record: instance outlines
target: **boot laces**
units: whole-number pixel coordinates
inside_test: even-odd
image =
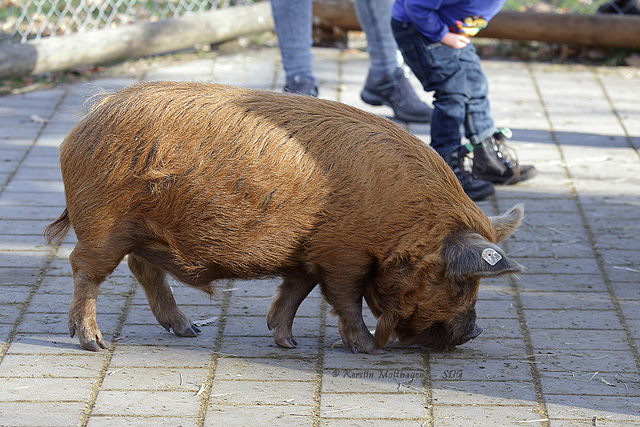
[[[520,175],[520,171],[518,157],[516,151],[506,144],[508,137],[500,132],[496,132],[490,139],[490,143],[492,144],[492,148],[502,163],[512,170],[513,175],[506,184],[517,181]]]
[[[463,146],[456,150],[451,155],[454,164],[450,165],[455,174],[460,177],[461,182],[466,182],[472,180],[475,176],[470,166],[470,161],[468,156],[469,152],[467,148]]]

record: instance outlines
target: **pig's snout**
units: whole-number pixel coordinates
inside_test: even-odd
[[[465,343],[479,336],[483,331],[483,329],[476,324],[475,323],[473,329],[462,336],[460,337],[459,341],[456,345],[464,344]]]

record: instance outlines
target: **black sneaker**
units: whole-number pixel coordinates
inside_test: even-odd
[[[398,67],[393,76],[386,76],[381,79],[374,79],[369,73],[364,88],[361,93],[361,98],[365,103],[376,106],[382,105],[386,105],[392,108],[396,117],[400,120],[410,122],[429,122],[431,118],[432,108],[419,99],[410,83],[406,77],[403,69]]]
[[[284,87],[284,92],[309,96],[318,97],[318,89],[314,79],[309,77],[301,76],[297,75],[292,78],[287,80],[286,84]]]
[[[487,138],[473,148],[473,173],[483,180],[498,184],[508,185],[527,180],[532,178],[537,175],[537,171],[535,167],[531,165],[519,165],[517,159],[515,152],[506,145],[505,141],[513,135],[508,128],[500,128],[492,136]]]
[[[453,152],[444,156],[444,160],[451,168],[461,184],[466,194],[474,201],[481,200],[493,194],[495,191],[493,184],[478,178],[471,172],[465,169],[464,161],[469,151],[465,146],[463,146]]]

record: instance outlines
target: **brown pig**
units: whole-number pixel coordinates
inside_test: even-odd
[[[483,330],[476,325],[475,305],[481,278],[517,272],[522,268],[495,245],[515,230],[524,212],[518,205],[502,216],[488,218],[464,193],[454,174],[435,151],[391,121],[336,102],[300,96],[201,83],[155,82],[135,85],[97,99],[91,109],[67,135],[59,150],[67,208],[45,231],[49,244],[62,238],[72,225],[78,241],[70,256],[74,285],[68,323],[71,336],[78,335],[82,347],[95,351],[106,347],[96,322],[96,302],[99,286],[124,258],[145,292],[153,313],[162,326],[180,336],[195,336],[198,330],[176,304],[166,278],[168,273],[178,280],[211,294],[213,280],[283,277],[266,319],[278,346],[295,347],[291,326],[298,306],[318,283],[338,320],[343,344],[352,351],[378,353],[391,337],[403,344],[418,344],[437,349],[451,348],[475,337]],[[363,297],[378,321],[373,336],[362,319]]]

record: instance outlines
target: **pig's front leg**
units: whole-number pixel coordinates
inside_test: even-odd
[[[269,329],[273,331],[274,340],[278,346],[285,348],[296,348],[297,342],[293,339],[292,330],[292,326],[295,315],[299,306],[317,284],[317,279],[303,274],[303,275],[283,277],[283,282],[278,286],[277,294],[272,303],[267,318],[267,325]]]
[[[362,315],[362,307],[361,302],[359,307],[339,310],[334,307],[334,310],[339,317],[338,322],[339,331],[344,345],[348,349],[354,353],[360,352],[374,354],[382,354],[383,350],[374,348],[374,338],[365,325]]]
[[[338,317],[338,325],[340,334],[345,347],[354,353],[363,352],[361,353],[379,354],[383,353],[383,350],[374,348],[374,338],[367,328],[362,315],[363,286],[356,285],[356,283],[361,283],[361,280],[342,280],[334,284],[328,280],[324,285],[323,290],[326,300],[333,306],[333,311]]]

